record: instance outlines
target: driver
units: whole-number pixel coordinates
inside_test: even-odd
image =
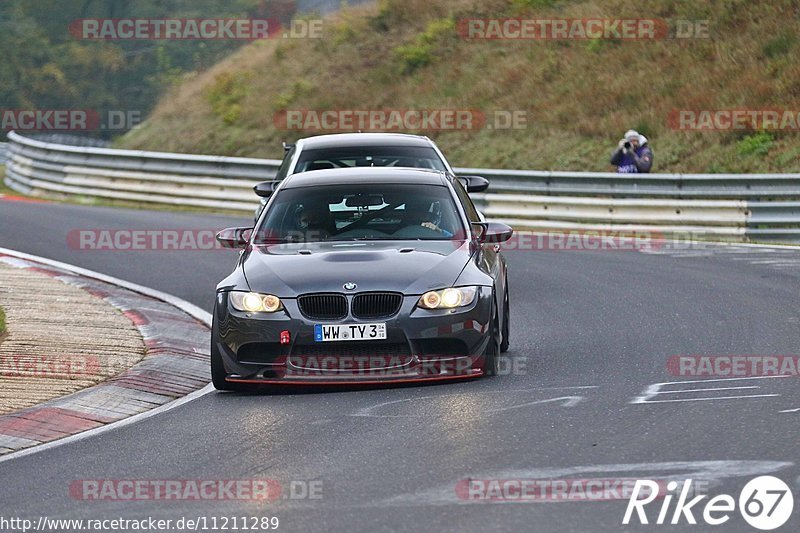
[[[305,232],[307,242],[312,241],[329,239],[335,230],[335,222],[329,210],[326,202],[317,200],[318,201],[304,201],[302,210],[298,217],[298,226],[301,231]]]
[[[405,210],[404,221],[407,226],[421,226],[442,234],[450,238],[453,234],[438,226],[434,221],[433,213],[430,211],[431,201],[423,199],[408,200],[405,205]]]

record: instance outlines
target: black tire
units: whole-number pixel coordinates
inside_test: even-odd
[[[500,346],[500,352],[504,353],[508,351],[510,344],[510,310],[508,286],[506,282],[506,289],[504,299],[504,314],[502,330],[502,340]]]
[[[490,339],[484,353],[484,374],[487,376],[496,376],[499,372],[499,348],[500,348],[498,340],[499,326],[499,319],[497,313],[497,305],[494,306],[492,321],[492,329],[490,335]]]
[[[211,365],[212,383],[217,390],[234,390],[234,386],[226,381],[227,372],[225,370],[219,354],[214,350],[212,350],[211,357]]]
[[[239,390],[241,388],[235,384],[226,381],[227,374],[220,354],[216,346],[217,342],[217,338],[214,332],[216,329],[216,325],[212,323],[212,329],[210,353],[210,362],[212,379],[212,383],[216,390],[227,391]]]

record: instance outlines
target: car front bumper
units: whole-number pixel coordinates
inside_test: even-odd
[[[483,355],[490,338],[492,307],[491,287],[481,287],[473,303],[469,306],[452,310],[427,310],[416,307],[420,296],[405,296],[399,312],[390,318],[363,320],[350,315],[338,321],[324,321],[309,319],[302,315],[295,299],[283,299],[283,311],[270,314],[250,314],[233,309],[230,305],[227,292],[218,292],[215,304],[212,350],[220,357],[228,375],[227,381],[234,383],[280,384],[308,384],[417,382],[471,378],[483,375]],[[365,324],[386,323],[387,340],[317,342],[313,336],[316,324]]]

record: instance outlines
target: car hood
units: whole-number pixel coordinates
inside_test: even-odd
[[[356,283],[355,292],[374,291],[392,291],[416,296],[430,290],[452,286],[468,262],[473,251],[469,241],[391,241],[367,242],[261,245],[254,246],[244,254],[242,267],[251,291],[274,294],[280,297],[289,298],[302,294],[317,292],[343,292],[344,283]]]

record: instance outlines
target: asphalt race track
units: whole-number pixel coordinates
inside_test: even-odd
[[[627,501],[514,502],[471,502],[457,497],[456,485],[463,479],[630,478],[704,480],[710,494],[738,495],[747,480],[769,473],[787,482],[797,498],[800,494],[800,388],[796,377],[713,381],[699,385],[669,374],[666,362],[674,355],[764,355],[800,353],[800,251],[712,246],[683,252],[509,251],[512,295],[512,347],[506,362],[515,371],[495,378],[454,384],[361,389],[291,390],[278,394],[209,393],[176,409],[129,426],[0,464],[0,508],[6,516],[63,518],[147,518],[278,516],[282,531],[572,531],[667,530],[708,531],[708,526],[621,526]],[[0,200],[0,245],[95,270],[179,296],[210,311],[215,283],[233,268],[236,251],[81,251],[67,245],[67,232],[78,229],[215,229],[248,223],[249,219]],[[231,480],[256,478],[320,482],[322,498],[269,501],[84,501],[70,496],[69,486],[77,480]],[[754,531],[736,512],[721,531]],[[797,504],[792,518],[780,531],[800,531],[800,509]],[[652,504],[647,513],[653,522],[661,504]]]

